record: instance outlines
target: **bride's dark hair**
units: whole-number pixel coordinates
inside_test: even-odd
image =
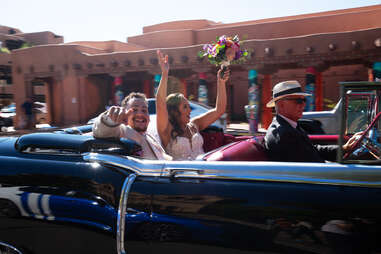
[[[168,95],[166,99],[167,110],[168,112],[168,117],[169,121],[173,127],[171,133],[171,138],[174,139],[178,136],[180,136],[184,134],[184,130],[180,127],[179,120],[180,115],[179,106],[182,100],[186,100],[185,96],[183,94],[179,93],[173,93],[169,95]]]

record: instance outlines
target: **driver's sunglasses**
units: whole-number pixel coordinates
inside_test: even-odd
[[[291,100],[296,102],[296,104],[301,104],[306,103],[306,98],[286,98],[283,100]]]

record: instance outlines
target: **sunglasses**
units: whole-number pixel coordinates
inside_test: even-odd
[[[291,100],[296,102],[296,104],[301,104],[306,103],[306,98],[287,98],[283,100]]]

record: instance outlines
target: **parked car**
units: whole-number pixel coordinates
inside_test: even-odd
[[[0,116],[0,131],[4,130],[3,129],[3,127],[8,127],[13,126],[13,119],[11,118],[5,118]]]
[[[43,124],[47,123],[47,112],[46,103],[40,102],[34,102],[34,107],[33,109],[35,114],[36,124]],[[14,118],[16,114],[16,105],[15,103],[11,103],[10,105],[1,109],[0,113],[0,117],[4,118],[8,118],[12,120],[12,124]]]
[[[339,101],[333,109],[329,111],[322,111],[304,112],[302,117],[301,120],[304,121],[304,119],[313,120],[317,121],[321,124],[321,128],[322,128],[325,134],[338,134],[339,132],[340,125],[339,125],[341,114],[341,106],[342,104],[340,99]]]
[[[13,126],[13,116],[15,115],[14,110],[15,112],[15,104],[13,103],[9,105],[2,108],[1,107],[0,114],[0,132],[4,130],[3,126],[4,128],[8,127]]]
[[[36,117],[36,124],[46,124],[47,122],[47,108],[46,103],[42,102],[34,102],[34,110]]]
[[[160,140],[156,127],[156,99],[154,98],[149,98],[148,101],[148,108],[150,116],[150,122],[147,131],[149,133],[157,138],[157,140]],[[192,118],[199,115],[206,113],[207,111],[211,109],[212,108],[204,104],[193,101],[189,101],[190,109],[191,107],[191,112],[190,117]],[[211,124],[208,130],[218,130],[225,131],[227,126],[227,115],[225,112],[218,120]]]
[[[11,104],[2,108],[1,107],[0,113],[0,117],[6,118],[13,117],[16,111],[16,108],[15,103],[11,103]]]
[[[199,115],[205,113],[211,109],[213,109],[209,106],[195,101],[189,101],[190,109],[191,109],[191,113],[190,117],[192,118]],[[211,124],[213,126],[217,128],[221,128],[222,130],[226,130],[227,122],[227,115],[225,112],[218,120]],[[155,115],[156,117],[156,99],[154,98],[149,98],[148,101],[149,114],[152,115],[150,116]]]
[[[344,102],[348,100],[347,91],[374,91],[373,105],[366,114],[373,115],[362,136],[357,141],[355,149],[345,154],[340,149],[337,161],[324,163],[270,162],[261,143],[263,135],[248,137],[238,137],[232,142],[200,156],[194,161],[162,161],[141,159],[138,155],[141,148],[131,140],[121,139],[97,139],[90,135],[83,135],[91,131],[91,125],[45,133],[33,133],[15,137],[0,137],[0,251],[7,253],[241,253],[381,253],[381,246],[378,239],[381,232],[381,152],[376,134],[380,133],[380,99],[381,83],[342,84]],[[313,142],[324,142],[334,140],[340,144],[348,138],[343,131],[338,135],[323,135],[309,136]],[[341,131],[346,129],[345,113]],[[361,156],[357,157],[358,149],[362,149]]]

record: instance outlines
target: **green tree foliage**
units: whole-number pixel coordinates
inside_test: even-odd
[[[1,47],[0,50],[1,53],[8,53],[9,55],[10,51],[9,49],[5,47]]]

